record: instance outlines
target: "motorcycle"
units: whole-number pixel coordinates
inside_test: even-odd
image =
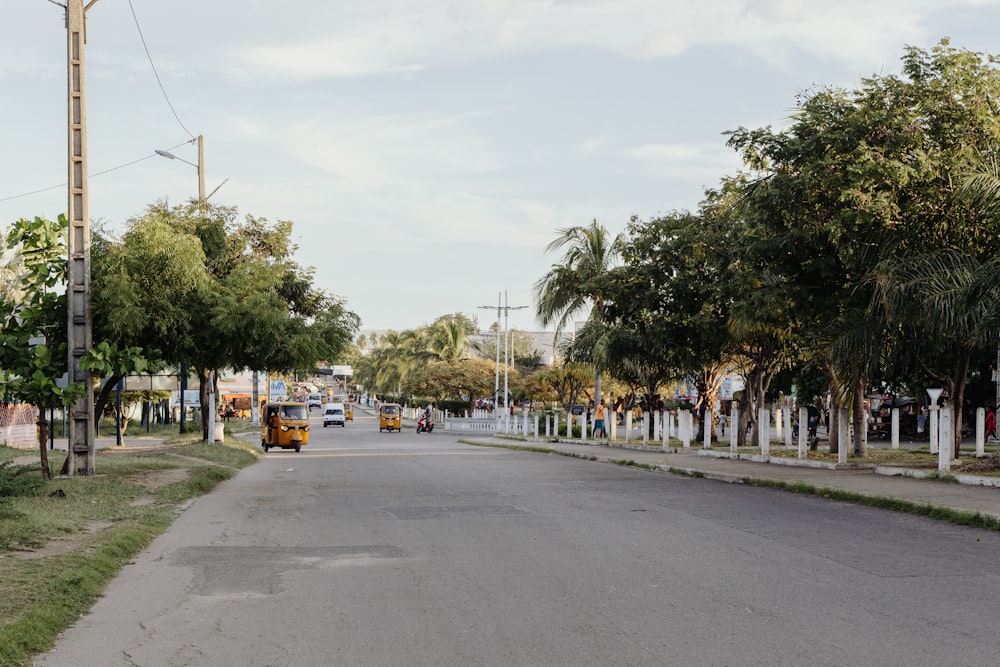
[[[426,416],[422,416],[417,420],[416,433],[422,433],[424,432],[429,433],[433,431],[434,425]]]

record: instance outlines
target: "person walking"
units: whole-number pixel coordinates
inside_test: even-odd
[[[995,439],[996,435],[996,415],[994,410],[991,409],[986,412],[986,423],[985,421],[987,439]]]
[[[593,434],[595,438],[600,437],[606,437],[605,429],[604,425],[605,405],[604,399],[601,400],[596,409]],[[601,435],[597,435],[599,431]]]

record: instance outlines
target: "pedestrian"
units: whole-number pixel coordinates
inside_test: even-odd
[[[596,409],[593,434],[595,438],[600,437],[606,437],[604,424],[605,406],[605,402],[602,398]],[[601,435],[597,435],[599,431]]]
[[[722,437],[725,437],[725,431],[727,423],[727,416],[724,410],[720,410],[719,419],[720,429]]]
[[[920,434],[924,433],[925,428],[926,418],[923,407],[920,407],[918,412],[917,419],[917,433]]]
[[[986,412],[986,432],[987,438],[995,438],[996,434],[996,415],[994,410],[991,409]]]

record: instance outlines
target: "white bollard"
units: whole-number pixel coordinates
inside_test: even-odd
[[[641,423],[642,433],[642,442],[643,446],[648,446],[648,422],[650,414],[648,411],[643,411]]]
[[[625,443],[626,445],[630,443],[631,434],[632,428],[632,413],[631,409],[626,411],[625,416]]]
[[[759,440],[761,455],[765,457],[769,457],[769,452],[770,436],[769,432],[770,428],[770,411],[766,408],[760,408],[758,414],[758,426]]]
[[[567,411],[565,416],[566,416],[567,439],[572,439],[573,435],[573,431],[574,419],[572,415],[571,411]]]
[[[791,408],[787,406],[782,408],[783,418],[783,439],[785,447],[792,447],[792,431]]]
[[[654,428],[653,440],[658,442],[661,438],[661,433],[662,415],[660,411],[655,411],[653,416]]]
[[[666,449],[669,445],[669,425],[670,413],[666,410],[661,413],[660,417],[662,420],[661,428],[662,446]]]
[[[703,427],[704,431],[703,444],[703,449],[711,449],[713,426],[713,411],[710,409],[706,409],[704,413],[704,423]]]
[[[539,433],[539,414],[535,412],[534,418],[533,431],[533,435],[537,440]]]
[[[976,457],[983,457],[985,454],[985,408],[977,408],[976,413]]]
[[[553,434],[555,438],[559,439],[559,416],[558,412],[553,414],[554,424],[554,429]]]
[[[780,407],[774,407],[774,433],[776,444],[783,442],[783,435],[784,413]]]
[[[899,408],[891,408],[891,449],[900,449],[900,432],[899,421],[900,415]]]
[[[678,427],[680,431],[683,444],[683,447],[690,448],[692,439],[691,426],[692,416],[691,412],[687,410],[683,410],[678,412]]]
[[[951,410],[948,405],[940,409],[939,422],[939,437],[938,444],[939,448],[938,469],[942,471],[950,471],[953,449],[953,436]]]
[[[730,426],[730,451],[736,454],[738,447],[739,411],[739,407],[734,404],[731,408],[729,416]]]

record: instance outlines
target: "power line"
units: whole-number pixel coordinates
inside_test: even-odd
[[[59,184],[20,194],[4,197],[0,197],[0,202],[8,201],[25,197],[60,188],[65,188],[68,183],[64,182]],[[157,156],[158,154],[154,153],[114,167],[90,174],[90,178],[113,172]],[[191,142],[184,142],[170,148],[172,150],[190,143]]]
[[[130,9],[141,41],[155,77],[167,104],[178,123],[181,127],[190,137],[194,138],[193,133],[188,130],[179,117],[171,101],[159,76],[143,34],[133,6],[132,0],[128,0]]]

